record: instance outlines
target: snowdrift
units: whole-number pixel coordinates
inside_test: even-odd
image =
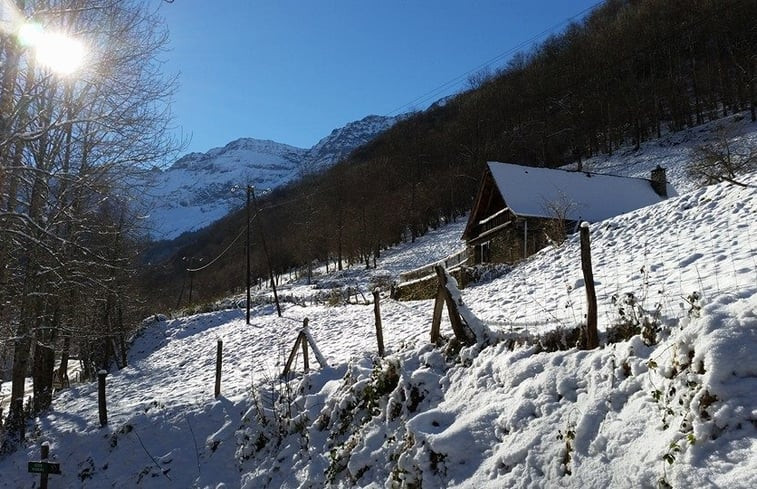
[[[244,426],[238,435],[243,487],[539,487],[753,487],[757,482],[757,462],[754,457],[757,439],[757,363],[748,360],[757,346],[756,289],[737,295],[722,295],[672,330],[668,338],[652,348],[637,337],[593,351],[538,352],[536,347],[508,349],[505,342],[468,355],[473,360],[462,363],[429,346],[397,354],[385,360],[369,357],[353,360],[345,367],[309,375],[281,395],[269,411],[261,398],[246,414]]]

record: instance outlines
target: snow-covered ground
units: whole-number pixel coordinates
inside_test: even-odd
[[[2,412],[7,414],[10,405],[11,389],[11,384],[10,380],[5,382],[0,382],[0,408]],[[81,365],[79,361],[75,359],[70,359],[68,366],[68,378],[70,382],[77,382],[81,374]],[[31,377],[26,379],[25,386],[25,393],[24,397],[25,401],[31,396],[33,395],[33,385]],[[56,366],[56,372],[59,367],[59,363]]]
[[[308,299],[331,285],[355,284],[367,297],[375,276],[393,277],[459,250],[463,222],[457,222],[382,255],[377,270],[352,269],[317,279],[321,290],[298,281],[282,287],[282,293],[307,299],[299,305],[286,302],[280,319],[271,305],[256,306],[250,327],[240,310],[230,310],[153,323],[134,340],[128,367],[108,375],[109,426],[99,428],[95,385],[79,385],[58,395],[51,410],[36,420],[28,446],[0,460],[0,487],[32,487],[36,478],[26,472],[26,463],[39,457],[39,443],[47,441],[64,474],[51,476],[52,487],[374,487],[720,487],[757,488],[757,202],[757,174],[746,177],[747,188],[726,184],[697,189],[687,182],[681,166],[696,143],[712,136],[699,129],[667,137],[687,142],[678,144],[650,143],[639,152],[587,162],[593,171],[609,167],[621,174],[621,162],[631,161],[631,173],[643,174],[658,164],[666,166],[681,197],[591,226],[594,271],[600,307],[600,329],[637,318],[658,324],[657,343],[648,346],[640,335],[590,351],[556,351],[504,341],[494,345],[475,345],[451,356],[428,343],[433,301],[402,303],[383,298],[381,303],[386,359],[377,359],[372,305],[315,305]],[[461,295],[467,306],[493,330],[534,334],[576,326],[583,318],[584,291],[577,240],[570,239],[560,247],[545,249],[503,276],[466,288]],[[311,334],[330,366],[322,369],[310,354],[311,373],[284,384],[278,376],[306,316]],[[224,340],[222,397],[213,398],[216,339]],[[734,122],[740,143],[752,144],[757,126]],[[302,372],[301,354],[294,369]],[[452,334],[445,319],[442,332]]]
[[[0,383],[0,408],[5,415],[10,405],[11,387],[11,381]],[[25,384],[25,398],[29,396],[33,391],[33,386],[31,378],[27,378]]]

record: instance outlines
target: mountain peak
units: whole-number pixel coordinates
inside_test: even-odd
[[[266,139],[264,140],[252,138],[240,138],[230,142],[224,146],[223,150],[253,150],[263,153],[278,154],[283,149],[296,152],[306,150],[304,149]]]
[[[307,160],[303,169],[308,172],[318,172],[346,157],[355,149],[367,143],[399,121],[402,116],[392,117],[369,115],[358,121],[349,122],[344,126],[333,130],[330,135],[322,139],[309,150]]]
[[[221,147],[213,148],[204,153],[194,152],[182,156],[166,170],[151,174],[152,193],[155,197],[150,218],[154,237],[161,239],[171,239],[184,232],[199,229],[222,217],[232,209],[240,205],[239,196],[230,190],[241,185],[252,184],[261,189],[273,188],[286,184],[303,174],[321,171],[346,157],[356,148],[368,142],[398,121],[400,117],[388,117],[369,115],[358,121],[354,121],[334,130],[310,149],[305,149],[273,141],[245,137],[236,139]]]

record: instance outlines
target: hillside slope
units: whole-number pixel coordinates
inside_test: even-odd
[[[462,223],[452,224],[382,256],[378,271],[351,270],[317,277],[317,285],[295,282],[282,289],[284,317],[278,318],[271,304],[262,303],[253,309],[253,326],[245,324],[242,310],[234,309],[151,323],[134,342],[128,367],[108,375],[109,427],[98,428],[95,386],[85,384],[59,394],[51,410],[38,418],[29,446],[0,460],[0,487],[26,487],[35,479],[26,472],[26,462],[38,458],[39,442],[47,440],[64,473],[51,480],[64,487],[272,487],[665,487],[757,487],[757,417],[757,231],[757,175],[749,175],[745,187],[723,184],[678,193],[680,197],[591,226],[594,267],[600,303],[600,329],[605,332],[617,323],[653,324],[657,343],[647,345],[639,334],[592,351],[548,351],[529,338],[558,328],[569,329],[582,321],[584,296],[577,240],[573,237],[559,247],[548,248],[503,275],[464,289],[461,296],[472,312],[510,341],[464,348],[457,357],[428,344],[432,301],[400,303],[384,298],[381,304],[387,358],[376,358],[373,311],[357,292],[357,304],[330,306],[326,302],[342,285],[356,287],[367,296],[370,285],[455,251]],[[306,316],[312,336],[329,365],[284,384],[276,378]],[[223,396],[212,399],[215,349],[217,339],[224,339]],[[674,145],[655,159],[674,165],[680,150]],[[753,129],[739,136],[738,141],[751,141]],[[443,333],[452,333],[445,319]],[[311,353],[310,367],[318,368]]]

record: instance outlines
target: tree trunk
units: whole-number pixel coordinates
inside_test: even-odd
[[[28,319],[21,319],[22,324],[16,332],[16,339],[14,345],[14,352],[12,374],[11,403],[9,414],[9,418],[14,425],[24,422],[23,401],[25,394],[25,382],[29,369],[32,342],[31,339],[31,328],[27,323]]]
[[[749,73],[748,92],[750,99],[750,109],[751,121],[753,122],[757,121],[757,93],[755,93],[755,65],[757,61],[754,56],[749,63],[750,68]]]
[[[70,382],[68,376],[68,364],[70,352],[70,337],[66,336],[64,339],[63,344],[61,351],[61,356],[60,365],[57,374],[58,380],[61,386],[68,386]]]
[[[125,329],[123,318],[123,308],[120,303],[117,307],[117,317],[119,333],[119,340],[121,363],[121,368],[125,368],[128,363],[128,352],[124,333]]]
[[[50,406],[52,402],[52,396],[54,369],[54,349],[52,345],[53,340],[47,332],[38,335],[38,339],[34,348],[33,371],[33,410],[36,415]]]

